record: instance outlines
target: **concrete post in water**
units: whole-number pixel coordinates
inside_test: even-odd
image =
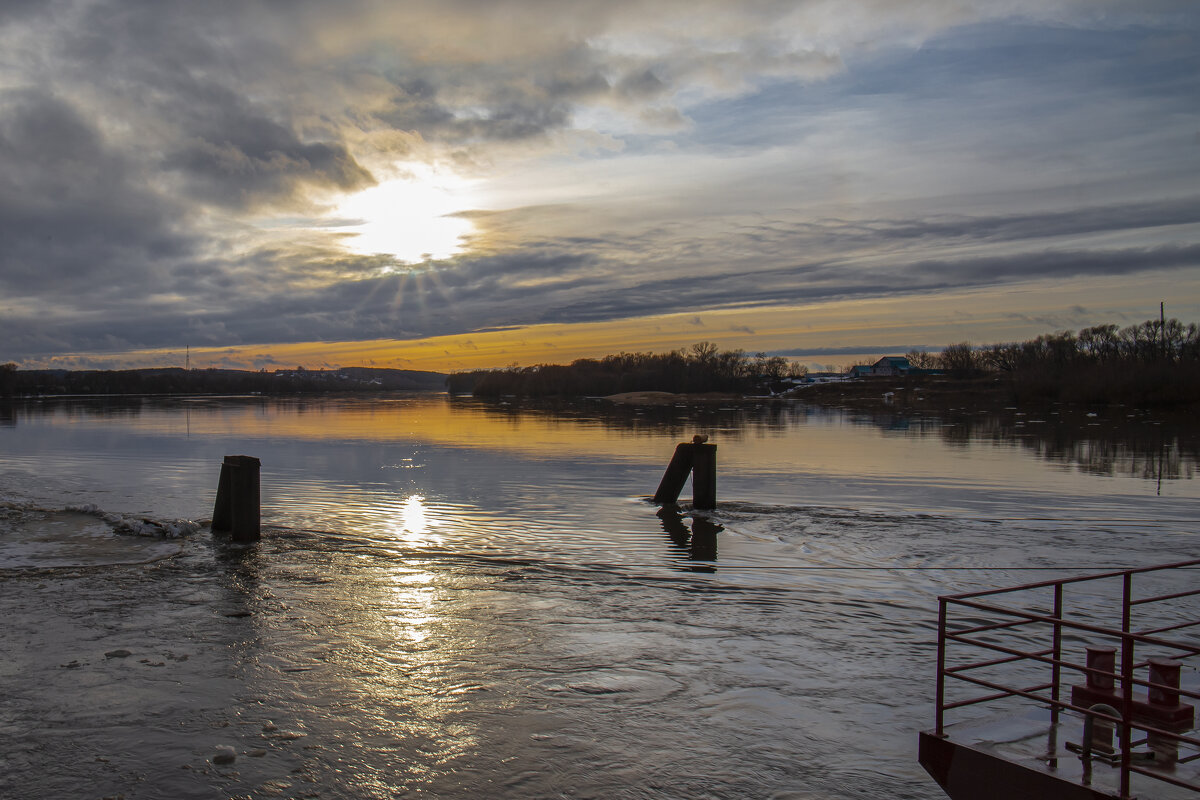
[[[690,472],[693,485],[693,505],[695,509],[710,510],[716,508],[716,445],[707,444],[708,435],[695,435],[691,443],[679,443],[654,496],[654,502],[664,505],[676,503]]]
[[[231,532],[234,540],[240,542],[251,542],[260,540],[260,459],[242,454],[224,457],[221,471],[211,527],[214,532]]]
[[[226,457],[222,464],[219,479],[212,519],[210,527],[213,532],[227,532],[232,530],[232,521],[230,479],[231,468],[229,462],[230,457]]]
[[[716,445],[696,442],[693,446],[693,466],[692,470],[693,492],[693,508],[698,509],[710,510],[716,508]]]
[[[676,448],[672,458],[654,496],[654,502],[662,505],[671,504],[676,502],[693,467],[693,443],[680,443]]]

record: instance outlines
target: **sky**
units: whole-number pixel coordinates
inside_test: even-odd
[[[0,359],[29,368],[200,366],[247,368],[374,366],[444,371],[565,361],[623,351],[666,351],[698,342],[790,356],[813,367],[962,342],[995,343],[1104,323],[1133,324],[1159,315],[1200,322],[1200,5],[1193,0],[658,0],[654,2],[529,0],[0,0]]]

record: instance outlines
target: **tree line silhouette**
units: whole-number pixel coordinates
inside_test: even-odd
[[[300,367],[291,370],[253,371],[209,368],[205,369],[159,368],[124,370],[18,370],[16,363],[0,364],[0,396],[66,395],[191,394],[276,394],[413,390],[442,390],[445,376],[441,373],[389,369],[353,368],[308,370]]]
[[[909,380],[987,379],[1004,382],[1013,401],[1121,402],[1150,406],[1180,405],[1200,401],[1200,327],[1173,319],[1158,319],[1124,327],[1108,324],[1041,335],[1025,342],[973,345],[966,341],[949,345],[940,352],[910,351],[906,356],[914,369],[943,373],[940,379],[923,374]],[[750,393],[778,392],[791,386],[787,379],[803,376],[807,369],[782,357],[720,349],[712,342],[700,342],[690,347],[664,353],[622,353],[597,359],[579,359],[567,365],[548,364],[454,373],[446,380],[450,393],[490,397],[602,396],[639,391]]]
[[[513,395],[535,397],[601,396],[638,391],[761,394],[788,389],[807,369],[780,356],[721,349],[713,342],[701,342],[667,353],[625,352],[596,359],[579,359],[567,365],[542,365],[455,373],[447,376],[440,373],[366,368],[257,371],[177,368],[105,371],[21,370],[14,363],[0,364],[0,396],[62,394],[133,394],[358,392],[449,389],[451,393],[493,397]],[[951,344],[940,352],[910,351],[906,356],[914,368],[941,371],[947,379],[983,379],[1003,382],[1012,401],[1116,402],[1151,407],[1200,403],[1200,327],[1173,319],[1151,320],[1126,327],[1110,324],[1046,334],[1024,342],[976,346],[966,342]],[[938,380],[925,375],[908,380]]]
[[[948,376],[962,378],[989,376],[1005,381],[1013,401],[1115,402],[1146,406],[1174,406],[1200,402],[1200,327],[1173,319],[1154,319],[1125,327],[1109,324],[1042,335],[1026,342],[991,344],[976,347],[967,342],[949,345],[940,353],[909,352],[908,357],[913,366],[927,365],[943,370]]]
[[[751,355],[742,350],[721,350],[713,342],[699,342],[690,347],[663,353],[640,352],[615,354],[598,359],[579,359],[567,365],[546,364],[527,367],[511,367],[499,370],[480,370],[450,374],[447,383],[449,391],[455,394],[473,394],[480,397],[517,396],[601,396],[640,391],[666,391],[678,393],[746,393],[786,389],[785,379],[804,375],[804,368],[781,357],[759,353]]]

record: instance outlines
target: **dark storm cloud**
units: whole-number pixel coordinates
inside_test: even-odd
[[[885,239],[910,239],[933,238],[944,240],[956,239],[1003,242],[1114,231],[1131,231],[1178,225],[1200,223],[1200,196],[1176,200],[1032,213],[999,215],[986,217],[946,215],[922,220],[885,220],[867,227],[860,235]]]
[[[391,86],[380,108],[365,116],[374,123],[396,129],[413,131],[423,138],[455,144],[507,143],[539,139],[570,126],[577,105],[588,102],[638,103],[668,95],[672,89],[647,70],[610,79],[611,65],[604,64],[584,43],[564,42],[561,47],[541,56],[531,56],[508,65],[482,64],[403,63],[381,70],[369,64],[351,63],[344,68],[374,71]]]
[[[914,264],[907,268],[908,273],[925,283],[967,286],[1017,281],[1031,277],[1057,279],[1119,275],[1130,275],[1149,270],[1174,270],[1200,268],[1200,245],[1168,245],[1163,247],[1089,251],[1050,251],[1024,254],[1014,257],[1000,256],[959,261],[927,261]]]
[[[0,252],[0,284],[9,295],[62,294],[99,298],[127,292],[131,280],[141,293],[162,284],[160,265],[188,254],[193,238],[175,231],[174,218],[181,208],[141,186],[138,166],[106,144],[93,126],[72,104],[47,92],[32,89],[0,93]]]
[[[192,186],[193,196],[200,200],[234,208],[249,207],[294,195],[304,183],[350,191],[372,184],[374,179],[340,143],[302,142],[294,131],[252,108],[244,99],[223,87],[211,86],[200,92],[209,101],[203,105],[189,103],[177,118],[189,135],[174,150],[165,154],[163,169],[182,171]]]
[[[238,209],[273,203],[289,204],[306,188],[319,187],[349,190],[367,186],[374,180],[349,152],[333,125],[320,126],[304,137],[290,107],[283,78],[293,57],[263,32],[237,22],[244,13],[247,24],[254,19],[254,4],[247,4],[240,14],[212,14],[194,4],[86,3],[81,25],[49,39],[58,61],[50,79],[82,85],[100,103],[97,114],[128,112],[128,123],[137,127],[128,143],[139,145],[138,155],[156,169],[178,173],[183,179],[186,199]]]
[[[739,227],[739,234],[759,252],[781,256],[800,244],[810,252],[815,248],[823,252],[862,253],[883,248],[918,247],[923,244],[950,245],[961,243],[1008,244],[1058,238],[1069,239],[1104,233],[1147,234],[1157,229],[1200,224],[1200,197],[1186,197],[1177,199],[1022,213],[976,215],[941,213],[917,218],[831,219],[798,221],[780,220],[750,222]]]

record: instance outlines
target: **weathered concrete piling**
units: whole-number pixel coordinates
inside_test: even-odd
[[[251,456],[231,455],[224,458],[221,470],[211,526],[213,533],[230,532],[234,541],[243,542],[252,542],[260,540],[260,459]]]
[[[692,479],[694,509],[709,510],[716,508],[716,445],[707,444],[707,436],[696,435],[691,443],[679,443],[654,496],[654,502],[661,504],[676,503],[690,472]]]
[[[696,442],[693,446],[693,465],[692,474],[693,496],[693,507],[697,509],[711,510],[716,508],[716,445]]]

